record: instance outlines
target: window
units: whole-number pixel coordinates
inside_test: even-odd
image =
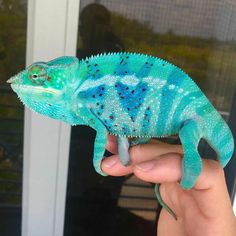
[[[23,121],[24,111],[23,106],[18,100],[16,96],[6,83],[6,80],[24,68],[25,64],[26,38],[26,12],[27,6],[26,1],[9,0],[0,1],[0,84],[0,222],[0,235],[6,236],[16,235],[20,235],[21,227],[22,176],[23,140]]]
[[[225,119],[229,120],[235,90],[236,74],[235,60],[236,54],[235,34],[236,30],[236,5],[234,1],[215,1],[211,0],[205,1],[160,1],[152,0],[146,1],[102,0],[98,1],[80,0],[80,10],[77,57],[82,58],[99,53],[124,51],[145,53],[163,58],[177,65],[189,74],[206,94]],[[151,185],[139,181],[132,176],[116,178],[98,176],[93,169],[92,162],[93,143],[95,135],[94,131],[86,127],[72,127],[66,209],[65,228],[64,235],[148,235],[154,235],[156,218],[156,201]],[[212,157],[209,147],[202,143],[200,147],[203,155]]]

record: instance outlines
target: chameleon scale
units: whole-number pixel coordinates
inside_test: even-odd
[[[93,161],[95,169],[98,173],[104,175],[101,169],[101,162],[103,158],[108,133],[117,135],[120,161],[126,166],[130,161],[128,150],[129,146],[128,137],[136,138],[133,144],[146,143],[151,137],[164,137],[178,133],[183,146],[184,154],[182,165],[182,178],[180,184],[182,188],[189,189],[193,187],[202,170],[202,161],[197,149],[200,139],[204,138],[217,153],[219,163],[224,167],[230,159],[234,150],[234,142],[232,134],[226,123],[197,85],[193,81],[186,73],[176,66],[162,59],[148,55],[133,53],[109,53],[89,57],[80,61],[75,57],[60,57],[48,62],[36,62],[10,79],[8,81],[22,102],[32,110],[55,119],[74,125],[88,125],[97,131],[94,147],[94,156]],[[158,199],[163,206],[176,218],[173,212],[165,205],[160,196],[158,184],[155,189]]]

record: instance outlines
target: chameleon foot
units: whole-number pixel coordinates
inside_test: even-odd
[[[129,153],[129,147],[132,146],[139,144],[144,144],[149,142],[150,138],[137,138],[130,141],[129,141],[127,137],[118,137],[118,150],[119,158],[121,162],[124,166],[128,166],[130,163],[131,159]]]
[[[129,143],[128,138],[124,137],[118,137],[118,152],[119,158],[121,162],[124,166],[128,166],[130,162],[130,158],[128,149],[129,149],[130,144]]]

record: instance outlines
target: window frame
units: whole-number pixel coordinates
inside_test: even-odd
[[[23,191],[22,214],[22,235],[27,236],[43,235],[48,236],[58,236],[63,235],[64,225],[64,218],[67,178],[70,140],[70,126],[55,120],[47,118],[33,112],[26,108],[25,110],[24,129],[24,149],[23,172]],[[27,37],[27,43],[26,64],[28,65],[36,61],[46,61],[64,55],[76,55],[79,6],[80,1],[74,0],[28,0]]]

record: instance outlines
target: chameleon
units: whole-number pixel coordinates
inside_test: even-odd
[[[23,103],[31,109],[39,113],[72,125],[87,125],[96,130],[93,161],[94,168],[100,175],[105,175],[101,169],[101,161],[103,160],[108,133],[117,136],[118,144],[118,153],[121,163],[126,166],[130,164],[129,147],[134,145],[147,143],[151,138],[165,137],[178,134],[183,147],[182,174],[180,185],[183,189],[191,189],[195,184],[202,170],[202,163],[198,148],[199,141],[203,138],[215,151],[220,165],[224,168],[232,156],[234,149],[234,142],[232,133],[224,120],[194,81],[185,72],[175,65],[160,58],[144,54],[125,52],[120,53],[104,53],[82,59],[70,56],[59,57],[48,62],[36,62],[14,76],[7,81]],[[175,213],[162,200],[159,189],[160,184],[156,184],[155,189],[157,198],[162,206],[177,220]]]

